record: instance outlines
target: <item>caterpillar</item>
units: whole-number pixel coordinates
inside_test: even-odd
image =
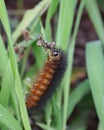
[[[47,57],[46,61],[42,70],[37,77],[31,88],[29,93],[26,99],[26,105],[28,109],[35,109],[43,107],[43,106],[53,94],[56,89],[59,85],[66,69],[67,65],[67,54],[63,51],[61,49],[57,49],[54,42],[48,43],[43,40],[41,36],[38,40],[37,45],[39,45],[43,47],[47,53]]]

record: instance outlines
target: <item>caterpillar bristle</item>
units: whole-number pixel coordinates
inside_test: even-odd
[[[47,52],[48,54],[47,59],[44,66],[42,70],[38,76],[33,84],[31,89],[27,97],[26,101],[26,105],[29,111],[33,110],[37,110],[41,108],[43,108],[43,106],[47,103],[48,99],[52,96],[54,91],[56,90],[60,83],[66,69],[67,63],[67,54],[62,51],[63,50],[57,49],[56,50],[55,46],[47,44],[42,38],[40,39],[42,43],[41,42],[41,46],[43,46]],[[40,46],[40,43],[39,44]]]

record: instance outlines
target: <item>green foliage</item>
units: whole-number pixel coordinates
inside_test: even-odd
[[[5,69],[7,61],[8,61],[8,56],[4,45],[2,39],[0,35],[0,44],[1,42],[0,47],[0,51],[1,49],[0,54],[1,59],[0,66],[0,74],[2,75]]]
[[[91,20],[96,31],[96,32],[101,40],[103,45],[104,43],[104,38],[103,33],[104,35],[104,30],[102,18],[100,14],[99,8],[98,7],[97,2],[98,1],[94,0],[89,1],[91,0],[86,0],[86,5],[85,3],[86,9],[87,11]]]
[[[73,120],[73,123],[67,125],[67,122],[71,115],[75,107],[80,101],[81,104],[82,98],[85,102],[84,97],[91,91],[94,102],[94,105],[97,112],[98,117],[100,121],[99,125],[99,129],[104,128],[104,114],[103,110],[104,108],[103,104],[104,96],[104,85],[103,81],[104,69],[103,70],[104,62],[103,54],[104,36],[104,30],[103,23],[99,9],[98,4],[96,0],[81,0],[78,8],[77,13],[76,11],[77,0],[44,0],[37,4],[34,8],[29,10],[25,13],[23,18],[13,33],[11,33],[7,12],[5,5],[4,0],[1,0],[0,5],[0,20],[3,26],[6,33],[8,45],[8,49],[5,48],[3,40],[1,34],[0,37],[0,98],[0,129],[3,130],[9,129],[14,130],[31,130],[31,128],[27,111],[25,104],[25,93],[28,89],[30,87],[30,83],[26,80],[28,77],[32,79],[37,73],[43,65],[45,57],[45,54],[42,48],[36,45],[37,37],[40,33],[48,41],[54,38],[52,36],[52,32],[51,19],[55,16],[57,23],[55,27],[55,36],[56,46],[68,52],[68,65],[67,70],[64,77],[59,89],[53,96],[51,100],[46,107],[42,116],[40,112],[38,116],[34,114],[34,117],[38,126],[45,130],[63,130],[67,129],[82,130],[87,129],[85,124],[87,116],[83,113],[87,113],[85,109],[77,118]],[[88,77],[86,80],[81,82],[74,90],[70,92],[70,86],[71,76],[73,68],[74,53],[77,34],[81,18],[84,8],[85,8],[92,22],[96,32],[99,38],[99,41],[92,41],[87,45],[86,52],[86,58]],[[14,49],[14,45],[20,48],[25,47],[25,52],[23,60],[15,54]],[[21,35],[22,30],[27,29],[28,29],[31,37],[28,41],[24,40],[20,41],[19,39]],[[35,59],[35,63],[26,70],[26,66],[30,52],[31,52]],[[43,15],[47,9],[47,14],[45,24],[44,28],[40,17]],[[17,65],[17,56],[20,62]],[[75,12],[77,14],[74,22]],[[58,15],[59,14],[59,18],[56,18]],[[73,21],[74,23],[74,29],[73,26]],[[88,100],[92,100],[91,98]],[[85,120],[82,119],[85,118]]]
[[[22,130],[22,129],[18,121],[14,118],[12,114],[8,111],[1,105],[0,106],[0,122],[2,123],[7,127],[12,130],[15,130],[13,129],[18,130]],[[2,128],[1,127],[1,129],[2,129]]]
[[[97,42],[91,42],[91,43],[87,45],[86,52],[87,67],[88,71],[89,80],[91,87],[91,89],[94,101],[98,115],[100,121],[100,125],[101,125],[103,129],[104,127],[104,123],[103,125],[104,119],[104,110],[103,112],[104,105],[103,107],[104,103],[103,104],[104,100],[104,82],[103,78],[104,74],[104,59],[103,52],[101,44],[101,42],[97,41],[99,42],[95,41]]]

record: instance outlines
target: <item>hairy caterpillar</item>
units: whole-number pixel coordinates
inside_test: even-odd
[[[26,101],[26,105],[28,109],[37,108],[39,108],[45,104],[46,104],[47,100],[51,97],[53,93],[59,85],[66,69],[67,63],[67,57],[66,52],[65,54],[62,50],[55,48],[55,46],[54,42],[47,44],[49,43],[47,43],[40,37],[38,41],[38,45],[43,46],[45,50],[47,53],[47,58],[44,66],[42,70],[38,76],[37,77],[34,83],[33,84],[31,89],[27,97]]]

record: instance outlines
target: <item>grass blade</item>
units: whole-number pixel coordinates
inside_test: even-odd
[[[0,103],[4,106],[7,107],[8,105],[10,94],[12,90],[12,89],[14,86],[14,81],[12,72],[10,62],[9,60],[8,63],[5,69],[2,80],[1,87],[0,99]]]
[[[9,35],[11,34],[9,23],[7,14],[4,2],[4,0],[1,0],[0,3],[0,20],[1,20],[3,25],[5,28],[6,34]]]
[[[47,16],[46,19],[45,30],[46,38],[47,40],[51,40],[52,36],[51,32],[52,33],[50,22],[51,19],[57,9],[57,8],[59,1],[60,0],[52,0],[52,2],[49,9],[48,10]],[[48,34],[48,38],[47,36]]]
[[[1,104],[0,107],[0,122],[4,124],[5,124],[5,127],[6,125],[9,129],[14,130],[22,130],[22,129],[17,121],[12,115],[12,114],[5,109]]]
[[[24,100],[24,96],[23,94],[21,82],[19,74],[17,65],[16,60],[15,54],[14,52],[12,39],[11,34],[9,23],[7,14],[5,5],[4,0],[1,0],[0,5],[0,18],[4,27],[5,30],[7,34],[9,46],[10,62],[11,62],[12,72],[14,77],[15,83],[15,88],[18,99],[20,110],[22,120],[25,130],[31,130],[31,129],[28,117],[26,108]]]
[[[86,0],[86,5],[85,3],[86,9],[87,11],[93,24],[96,31],[96,32],[101,40],[104,45],[104,30],[103,21],[101,17],[100,11],[98,7],[97,1],[95,0]]]
[[[72,27],[74,16],[75,9],[77,1],[78,0],[72,0],[74,1],[70,0],[61,0],[60,3],[60,7],[59,20],[58,24],[57,33],[56,42],[58,47],[62,47],[63,51],[64,50],[67,48],[69,39],[70,37],[70,32],[71,34]],[[71,13],[68,13],[69,12]]]
[[[57,130],[53,128],[41,123],[36,123],[36,124],[45,130]]]
[[[8,56],[4,45],[3,41],[1,37],[1,34],[0,37],[0,75],[2,75],[4,71],[7,64],[8,58]]]
[[[74,108],[79,101],[89,92],[90,88],[89,85],[90,87],[88,80],[86,80],[84,81],[76,87],[76,89],[70,94],[69,98],[68,102],[69,100],[68,107],[69,108],[67,114],[67,118],[69,118]]]
[[[11,104],[15,114],[16,118],[16,120],[17,118],[20,123],[21,121],[20,110],[19,109],[17,100],[17,96],[15,90],[15,88],[13,88],[11,94],[10,101],[11,99]]]
[[[49,6],[51,2],[51,0],[44,0],[42,1],[36,6],[32,9],[27,11],[26,12],[22,20],[16,30],[14,31],[13,36],[13,41],[15,42],[21,34],[22,30],[26,28],[29,24],[31,24],[32,21],[35,20],[34,22],[37,21],[38,23],[37,18],[38,20],[40,15],[41,16],[46,10]]]
[[[103,130],[103,128],[100,123],[99,121],[98,128],[97,130]]]
[[[72,66],[74,54],[75,42],[78,30],[79,25],[83,10],[84,6],[85,0],[84,0],[82,1],[81,1],[78,11],[78,15],[75,23],[75,27],[71,42],[71,43],[68,54],[68,64],[69,62],[68,66],[67,73],[66,71],[64,82],[65,86],[64,87],[64,105],[63,108],[64,106],[63,111],[63,129],[65,129],[66,125],[65,127],[67,119],[68,104],[69,89],[70,89],[69,83],[71,79]]]
[[[102,127],[104,128],[104,59],[103,52],[101,44],[101,42],[97,41],[93,42],[90,42],[90,44],[87,44],[86,53],[86,57],[87,67],[89,80],[91,88],[92,94],[96,109],[98,116],[99,119]]]
[[[60,3],[60,7],[59,18],[57,31],[56,44],[57,42],[56,46],[62,48],[63,50],[67,50],[68,44],[68,43],[70,36],[71,31],[74,17],[74,13],[77,2],[77,0],[72,0],[74,1],[68,0],[61,0]],[[61,110],[60,113],[58,112],[57,117],[57,129],[65,129],[66,125],[66,108],[65,108],[63,113],[64,113],[63,115],[63,119],[60,118],[62,118],[61,116],[62,116]],[[60,94],[58,94],[57,98],[58,103],[58,107],[59,107],[57,111],[58,111],[62,108],[61,107],[61,98],[60,98],[60,102],[58,97],[63,97],[62,96],[62,89],[60,89]],[[64,80],[65,82],[65,86],[69,88],[69,71],[68,70],[68,75],[66,76]],[[68,92],[69,89],[66,91]],[[63,121],[63,122],[62,124],[62,119]],[[71,13],[66,13],[69,12]],[[65,104],[64,106],[66,106]]]

